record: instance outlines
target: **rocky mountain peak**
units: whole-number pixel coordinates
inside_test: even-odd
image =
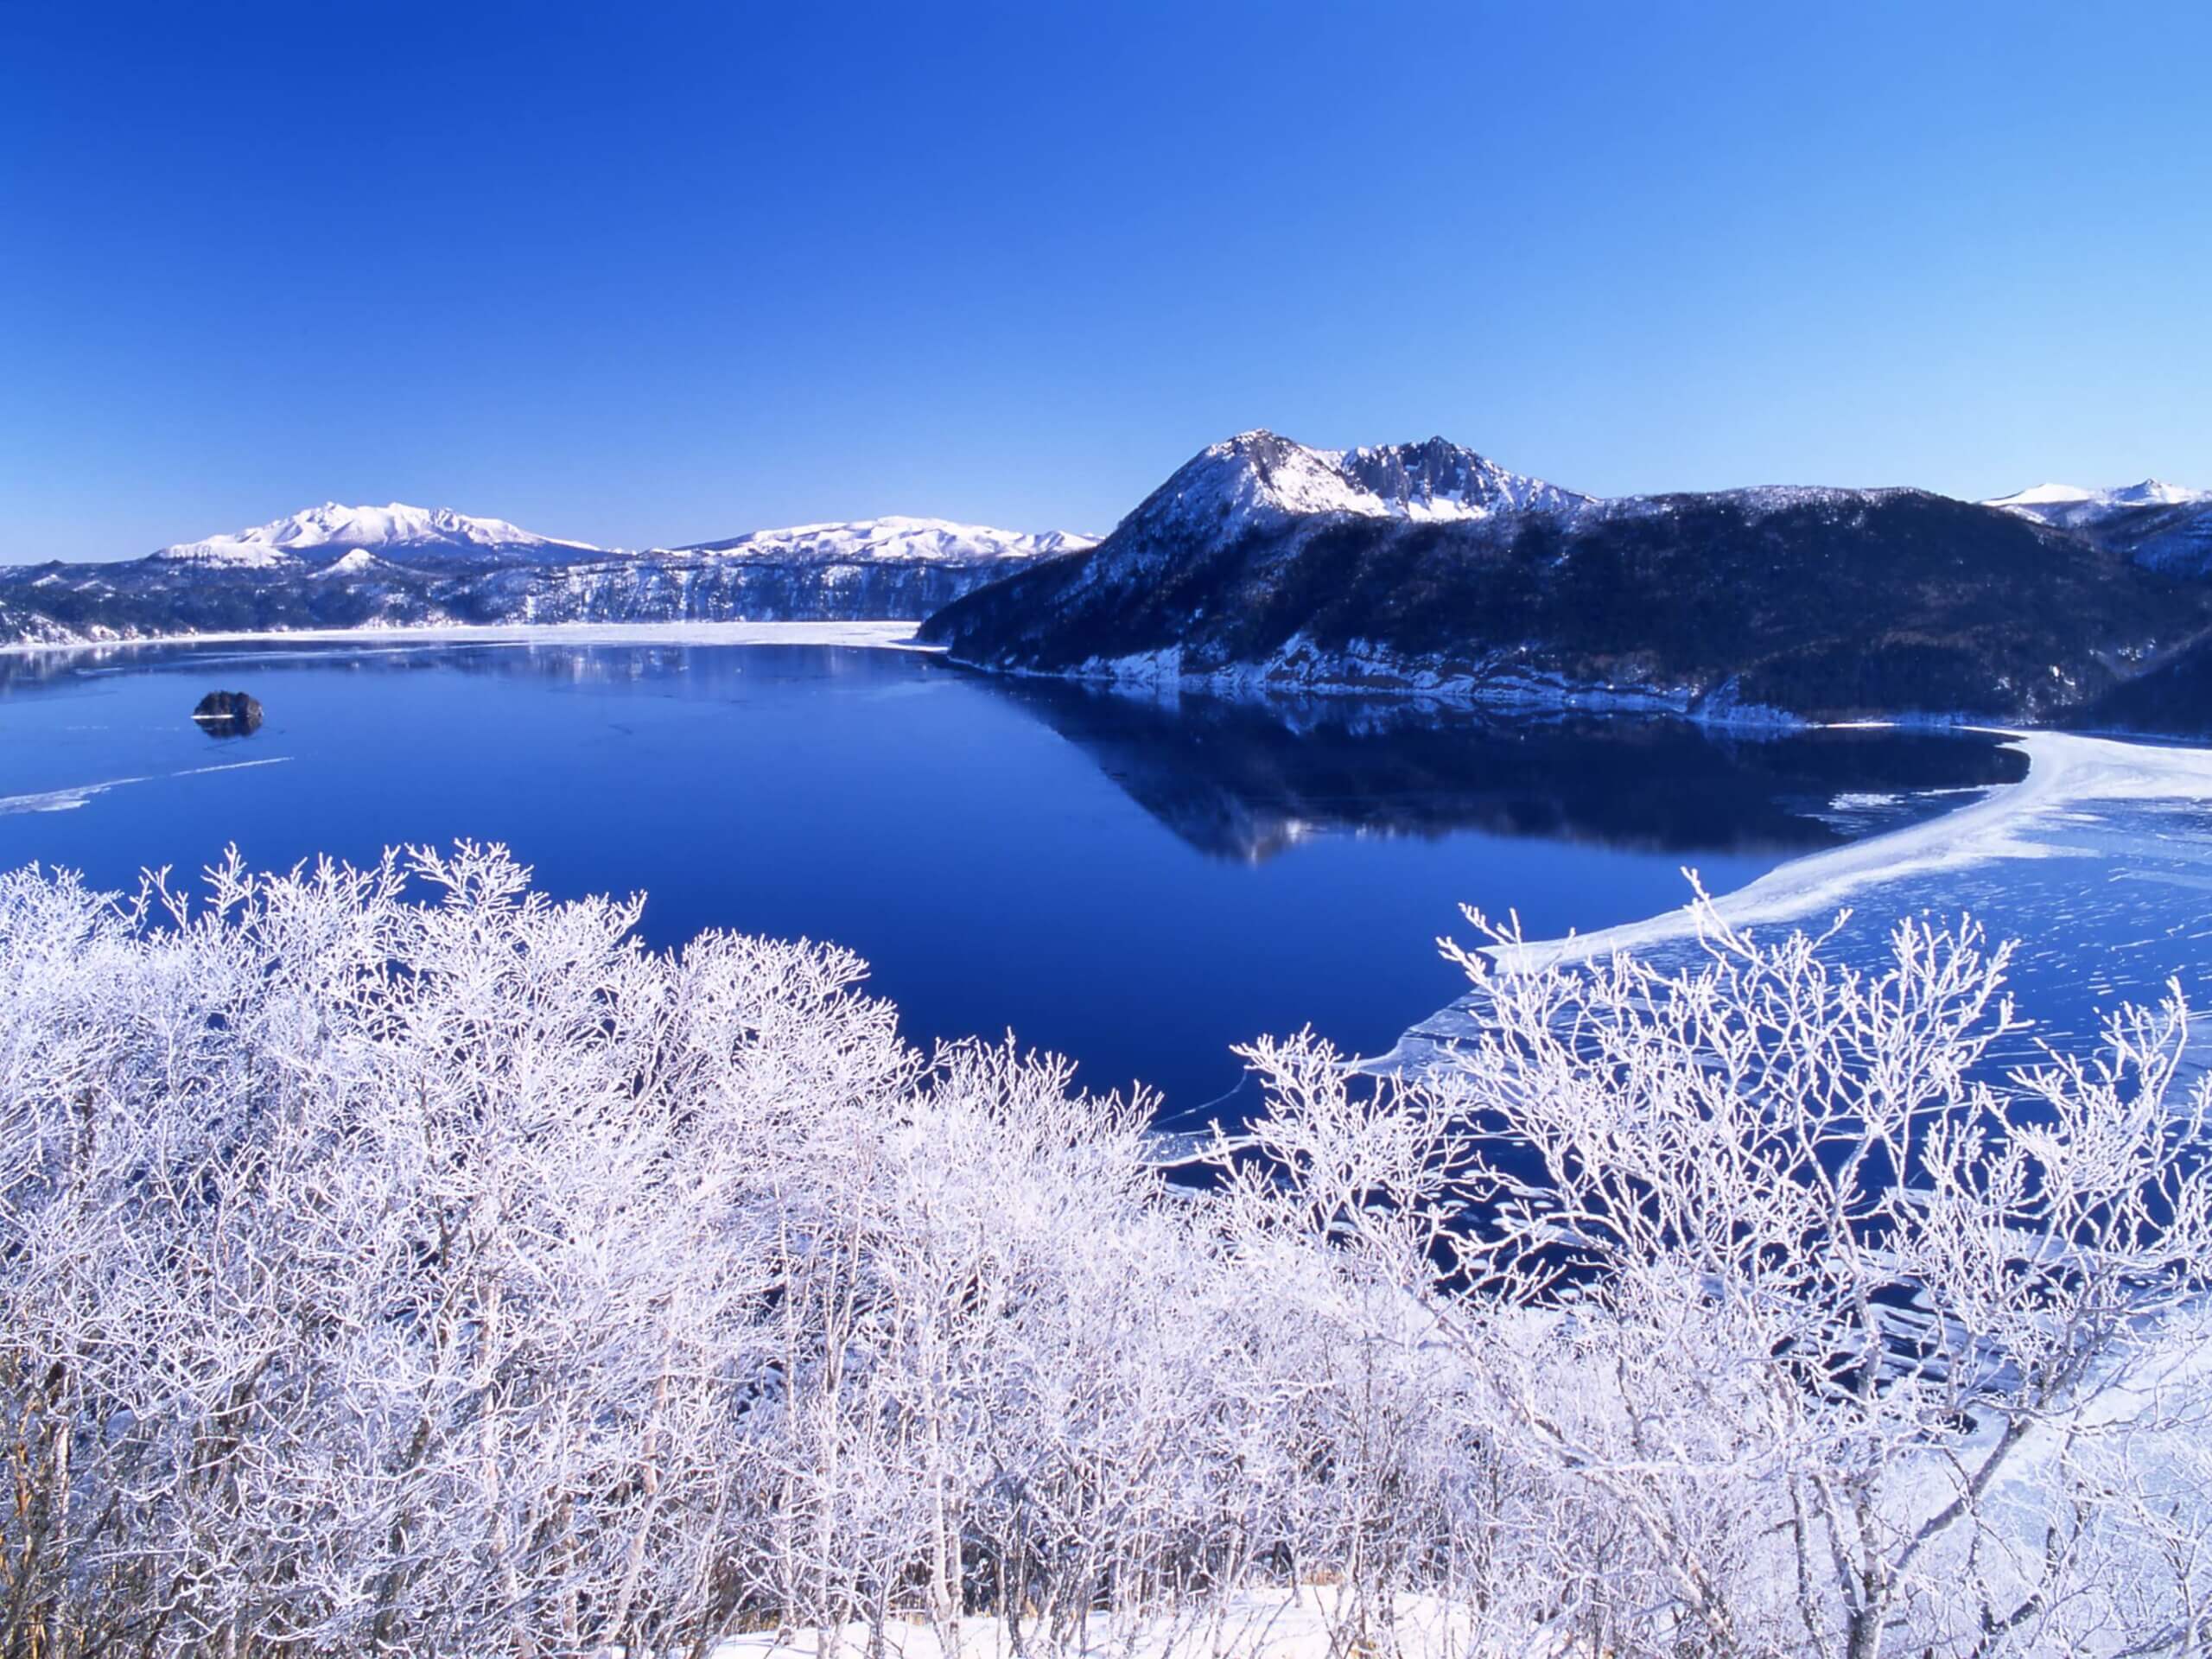
[[[1530,477],[1513,473],[1471,449],[1437,436],[1421,442],[1344,450],[1319,449],[1258,428],[1211,445],[1183,466],[1125,521],[1125,526],[1152,533],[1185,533],[1198,528],[1232,536],[1248,526],[1301,517],[1335,514],[1396,519],[1479,519],[1510,512],[1569,510],[1592,499]]]

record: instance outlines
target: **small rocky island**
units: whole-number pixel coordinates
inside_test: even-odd
[[[264,711],[258,701],[248,693],[217,690],[206,695],[194,710],[193,718],[203,731],[214,737],[239,737],[252,734],[263,723]]]

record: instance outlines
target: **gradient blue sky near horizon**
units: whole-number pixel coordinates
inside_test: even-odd
[[[330,499],[449,505],[607,544],[673,544],[780,524],[902,512],[1016,527],[1103,530],[1197,448],[1255,425],[1331,447],[1446,434],[1517,468],[1598,494],[1780,481],[1916,484],[1977,497],[2041,480],[2212,482],[2212,6],[1617,4],[571,5],[45,3],[0,9],[0,562],[125,556]]]

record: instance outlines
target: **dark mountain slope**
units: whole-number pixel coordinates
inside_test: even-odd
[[[1760,490],[1541,507],[1437,521],[1399,516],[1386,500],[1300,511],[1245,459],[1217,446],[1179,473],[1092,551],[1050,561],[950,604],[923,629],[957,659],[990,668],[1116,677],[1190,677],[1325,687],[1412,690],[1473,701],[1585,701],[1714,712],[1748,703],[1818,717],[1950,711],[2037,721],[2101,694],[2212,622],[2212,592],[2015,515],[1917,491]]]
[[[2205,639],[2178,652],[2139,677],[2116,685],[2070,714],[2066,723],[2080,728],[2212,740],[2212,639]]]

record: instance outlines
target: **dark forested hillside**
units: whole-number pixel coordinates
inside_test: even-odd
[[[1669,496],[1440,518],[1401,515],[1386,501],[1304,512],[1236,472],[1241,458],[1208,451],[1095,550],[1046,563],[955,601],[924,628],[957,659],[995,669],[1419,690],[1470,700],[1617,702],[1712,712],[1749,705],[1821,717],[1933,712],[2042,721],[2102,696],[2192,639],[2212,623],[2212,587],[2138,565],[2120,551],[2014,515],[1923,492],[1778,489]],[[1198,505],[1209,494],[1231,505],[1224,512]]]

